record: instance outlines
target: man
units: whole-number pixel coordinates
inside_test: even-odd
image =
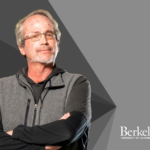
[[[61,34],[58,28],[58,24],[46,10],[36,10],[21,20],[17,23],[15,32],[18,46],[22,55],[27,58],[28,66],[18,71],[15,75],[1,79],[0,82],[0,150],[56,150],[60,149],[67,150],[83,150],[87,149],[88,134],[91,121],[91,90],[89,81],[83,76],[79,74],[72,74],[56,66],[55,61],[57,54],[59,51],[59,46]]]

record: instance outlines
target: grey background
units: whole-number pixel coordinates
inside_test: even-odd
[[[100,1],[96,0],[90,1],[89,0],[75,1],[64,0],[58,3],[57,1],[50,1],[52,5],[71,35],[99,79],[117,106],[117,108],[113,119],[111,118],[102,133],[93,149],[96,150],[103,149],[112,150],[141,150],[141,149],[145,150],[149,149],[150,144],[150,140],[120,140],[120,126],[126,126],[130,129],[136,129],[136,126],[140,126],[141,129],[146,129],[150,124],[149,113],[150,115],[150,73],[149,69],[150,59],[149,60],[150,52],[149,47],[150,33],[150,21],[149,17],[150,11],[149,7],[150,5],[150,1],[143,0],[116,0]],[[104,123],[99,119],[94,122],[92,126],[98,126]],[[109,134],[109,139],[105,136]]]
[[[1,23],[0,28],[0,45],[1,53],[0,57],[1,77],[7,76],[13,74],[27,63],[17,50],[17,46],[15,42],[14,27],[15,23],[21,18],[35,9],[42,8],[51,11],[56,19],[59,23],[62,34],[62,41],[60,47],[60,53],[57,60],[59,66],[65,68],[71,72],[75,72],[83,74],[90,80],[92,88],[92,107],[97,109],[93,109],[93,118],[90,135],[89,150],[127,150],[125,149],[145,150],[149,149],[149,140],[120,140],[120,126],[126,126],[130,129],[136,129],[136,126],[140,126],[141,129],[145,129],[150,125],[149,114],[150,110],[149,109],[150,99],[149,101],[150,82],[149,78],[150,74],[149,67],[150,62],[149,57],[149,24],[150,26],[149,16],[150,12],[149,7],[150,3],[149,1],[129,0],[124,1],[120,0],[98,1],[99,0],[88,1],[90,0],[74,1],[65,0],[61,1],[48,0],[42,1],[38,0],[22,1],[16,0],[10,1],[7,0],[1,1],[0,10]],[[117,107],[116,112],[113,108],[114,102]],[[52,10],[51,6],[53,7],[56,13]],[[10,36],[7,35],[11,32]]]

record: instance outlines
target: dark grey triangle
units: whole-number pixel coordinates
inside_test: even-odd
[[[17,50],[11,46],[10,46],[2,41],[0,41],[0,48],[1,52],[0,57],[0,67],[1,69],[0,78],[8,76],[13,75],[24,66],[26,66],[27,65],[26,60],[20,53],[19,50]]]
[[[117,106],[116,105],[109,102],[99,96],[92,92],[92,101],[99,102],[97,103],[102,103],[113,106]]]
[[[103,103],[91,101],[92,109],[92,122],[93,122],[105,114],[117,106],[108,105]]]

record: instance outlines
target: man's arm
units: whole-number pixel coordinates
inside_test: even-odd
[[[6,133],[3,131],[2,118],[0,113],[0,150],[45,150],[45,146],[43,145],[44,146],[30,144],[26,143],[25,142],[14,139]]]
[[[53,145],[62,146],[67,145],[72,142],[71,141],[78,137],[80,137],[81,133],[81,132],[86,126],[86,119],[84,115],[80,112],[76,111],[69,112],[71,116],[68,119],[64,120],[59,120],[40,126],[29,127],[22,125],[16,126],[18,127],[14,129],[13,134],[13,138],[14,138],[25,141],[25,142],[30,143],[37,143],[47,145]]]
[[[29,127],[22,125],[17,126],[14,130],[13,135],[12,137],[26,142],[29,143],[51,145],[57,145],[62,146],[67,145],[75,141],[81,137],[84,133],[88,126],[90,122],[91,116],[91,102],[90,104],[91,96],[91,91],[90,84],[86,78],[82,77],[80,77],[75,84],[69,96],[66,106],[65,112],[70,112],[70,117],[65,120],[59,120],[40,126]]]

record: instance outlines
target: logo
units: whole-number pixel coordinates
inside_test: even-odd
[[[150,126],[147,127],[147,129],[143,130],[142,131],[138,125],[135,130],[127,130],[129,129],[125,126],[120,126],[121,130],[121,134],[120,135],[121,139],[150,139]]]

